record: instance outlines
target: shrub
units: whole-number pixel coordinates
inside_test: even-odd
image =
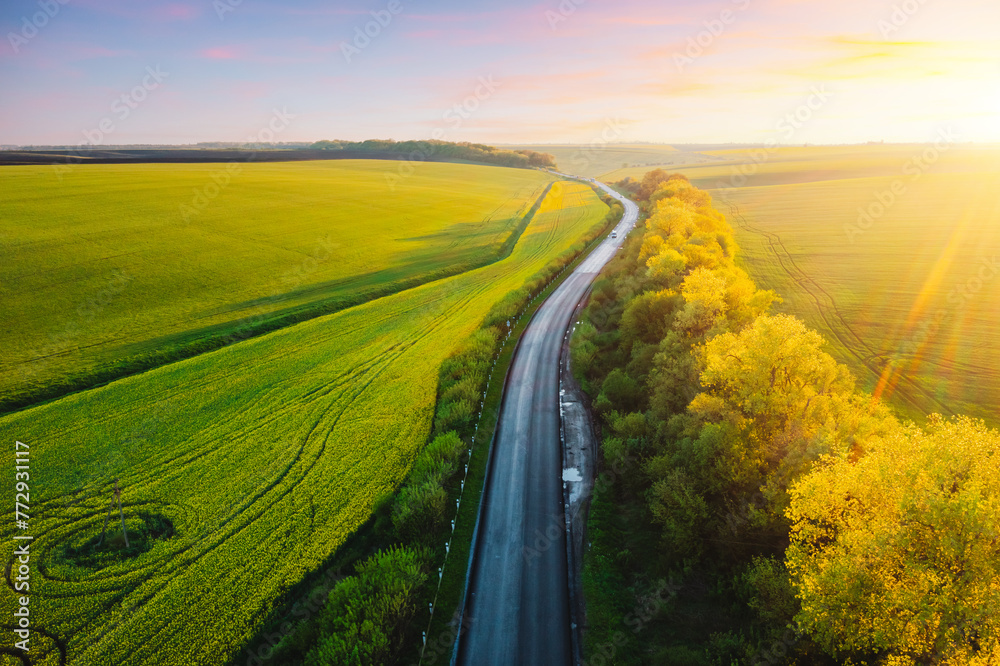
[[[321,637],[315,647],[308,652],[304,662],[306,666],[361,666],[393,664],[405,638],[405,628],[415,613],[418,591],[428,577],[426,569],[430,554],[424,549],[392,548],[376,554],[359,566],[357,575],[340,582],[330,594],[328,602],[321,612],[318,621]]]
[[[441,528],[445,521],[445,511],[448,504],[446,492],[440,482],[440,477],[435,475],[421,483],[406,485],[399,494],[393,506],[392,521],[398,536],[408,542],[423,543]]]

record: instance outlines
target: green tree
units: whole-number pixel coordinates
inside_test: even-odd
[[[644,342],[650,344],[657,344],[669,332],[673,319],[673,313],[681,305],[681,298],[672,290],[661,290],[642,293],[629,301],[623,312],[620,326],[624,350],[629,351],[635,342]]]
[[[653,358],[647,383],[650,394],[650,407],[657,418],[665,422],[673,416],[682,412],[696,395],[699,387],[697,361],[691,353],[690,340],[676,331],[670,331],[659,343],[656,354]]]
[[[621,411],[632,411],[640,407],[644,398],[643,392],[639,384],[621,369],[616,367],[604,380],[598,401],[607,404],[609,408]]]
[[[392,510],[392,522],[398,536],[410,543],[423,543],[439,534],[446,521],[445,513],[448,500],[445,485],[458,469],[459,462],[465,450],[465,445],[456,432],[452,431],[438,436],[418,455],[407,481],[394,502]]]

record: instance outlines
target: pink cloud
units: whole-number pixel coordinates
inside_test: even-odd
[[[453,12],[405,14],[405,19],[413,25],[403,34],[410,39],[431,41],[461,47],[489,44],[532,43],[548,44],[554,41],[592,40],[597,38],[605,41],[608,37],[608,23],[621,26],[613,36],[614,41],[627,42],[636,35],[645,34],[651,29],[675,28],[690,25],[700,26],[700,20],[713,17],[697,0],[686,0],[662,6],[652,6],[645,0],[621,0],[613,5],[582,4],[570,11],[564,9],[564,5],[552,0],[545,0],[539,4],[480,12]]]
[[[553,35],[544,6],[510,7],[498,10],[471,13],[465,12],[405,14],[406,20],[418,24],[405,34],[409,38],[430,40],[455,46],[467,46],[489,44],[508,44],[514,41],[523,43],[539,38],[550,39]],[[577,29],[583,21],[566,21]],[[570,37],[566,30],[560,30],[560,37]]]
[[[266,39],[252,41],[239,45],[217,46],[203,49],[198,52],[198,56],[211,60],[237,60],[248,63],[279,65],[294,65],[325,62],[333,52],[339,53],[340,49],[338,45],[326,45],[320,46],[298,43],[294,40],[272,40]]]
[[[212,47],[201,51],[200,55],[205,58],[217,60],[230,60],[238,58],[239,56],[238,50],[234,47]]]
[[[195,18],[200,15],[201,11],[198,7],[191,5],[173,3],[157,9],[156,12],[158,18],[170,20],[187,20]]]
[[[72,0],[72,6],[85,8],[91,11],[127,18],[144,20],[152,17],[161,21],[189,20],[202,15],[202,6],[198,3],[171,2],[150,8],[149,3],[136,3],[132,0]],[[211,3],[207,2],[203,4],[210,6]]]
[[[406,37],[410,39],[441,43],[446,43],[456,46],[467,46],[489,44],[501,44],[510,42],[511,38],[505,29],[493,31],[473,28],[449,28],[447,29],[433,29],[415,30],[404,33]]]

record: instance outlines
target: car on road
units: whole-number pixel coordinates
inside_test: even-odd
[[[611,238],[614,239],[618,238],[617,237],[617,233],[618,232],[614,231],[611,234]]]

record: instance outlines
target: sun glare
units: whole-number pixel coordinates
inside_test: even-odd
[[[995,80],[987,92],[987,108],[988,112],[994,115],[1000,115],[1000,76]]]

